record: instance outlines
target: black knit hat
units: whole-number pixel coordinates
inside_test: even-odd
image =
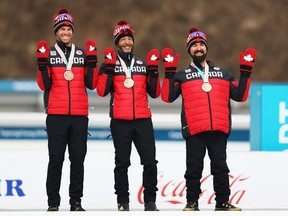
[[[70,15],[67,9],[60,9],[58,13],[54,15],[54,25],[53,29],[55,34],[62,26],[69,26],[71,27],[73,32],[74,32],[74,20],[71,14]]]
[[[207,38],[205,34],[197,28],[191,28],[189,31],[189,32],[186,39],[188,53],[190,49],[190,48],[194,43],[199,42],[203,42],[205,45],[208,51],[208,49]]]
[[[130,24],[126,23],[128,22],[124,20],[120,20],[114,27],[113,36],[115,45],[117,46],[118,43],[121,38],[125,36],[130,36],[133,40],[134,42],[134,31]]]

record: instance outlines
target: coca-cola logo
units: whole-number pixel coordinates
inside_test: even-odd
[[[158,172],[158,189],[159,189],[158,193],[157,200],[168,203],[173,204],[182,204],[186,203],[186,183],[184,179],[179,181],[171,179],[165,179],[165,174],[162,172]],[[245,174],[234,175],[230,173],[229,175],[230,181],[230,185],[229,187],[231,191],[229,203],[238,204],[243,200],[247,190],[246,185],[247,181],[250,177]],[[201,188],[202,192],[200,196],[199,203],[214,204],[215,202],[215,193],[213,189],[213,176],[209,174],[203,177],[200,182],[201,184]],[[144,190],[143,186],[140,186],[137,195],[137,199],[140,204],[144,204],[143,195],[143,190]]]

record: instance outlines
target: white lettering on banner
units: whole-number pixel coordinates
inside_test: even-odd
[[[282,125],[279,130],[279,143],[282,144],[287,144],[288,142],[288,137],[284,134],[286,134],[287,131],[288,133],[288,125],[286,124],[284,125]]]
[[[279,122],[280,124],[284,124],[285,122],[285,118],[288,117],[288,109],[286,109],[286,103],[284,102],[279,102]]]
[[[186,186],[185,179],[179,182],[172,180],[164,181],[164,173],[159,172],[158,174],[159,194],[165,202],[173,204],[183,204],[183,199],[186,195]],[[236,176],[229,174],[230,186],[231,193],[229,202],[232,203],[239,204],[243,198],[246,193],[246,189],[240,189],[246,183],[250,176],[244,174],[240,174]],[[215,204],[215,193],[213,189],[211,191],[211,184],[213,184],[213,175],[207,175],[202,178],[200,182],[201,186],[202,193],[200,195],[201,203],[211,204]],[[143,197],[143,193],[144,187],[140,185],[137,195],[137,199],[140,204],[144,203]]]
[[[279,102],[279,124],[284,124],[280,127],[279,131],[278,140],[279,138],[279,143],[286,144],[288,143],[288,136],[286,136],[286,132],[288,132],[288,124],[285,124],[286,117],[288,117],[288,109],[286,109],[286,103],[284,102]]]

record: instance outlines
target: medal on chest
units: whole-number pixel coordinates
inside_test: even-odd
[[[130,77],[126,77],[126,79],[124,81],[124,86],[127,88],[132,88],[134,85],[134,80]]]
[[[131,63],[129,69],[126,65],[126,64],[123,59],[119,56],[118,55],[120,62],[120,63],[125,73],[126,77],[126,79],[124,81],[124,86],[127,88],[132,88],[134,85],[134,80],[132,78],[132,74],[131,76],[133,66],[135,61],[135,60],[134,56],[131,61]]]
[[[205,60],[204,72],[195,65],[193,61],[192,60],[191,64],[193,67],[197,69],[197,70],[201,76],[203,80],[203,84],[201,85],[201,89],[205,92],[207,93],[211,91],[212,90],[212,86],[209,82],[209,74],[208,76],[209,71],[209,67],[206,61]]]
[[[56,42],[55,47],[55,48],[63,60],[66,65],[66,71],[64,72],[64,76],[65,80],[70,81],[74,79],[74,74],[71,69],[72,67],[75,51],[75,45],[73,44],[72,43],[70,55],[68,61],[67,60],[65,55],[61,49]]]
[[[64,78],[68,81],[70,81],[74,79],[74,75],[72,71],[70,70],[66,70],[66,72],[64,74]]]
[[[212,85],[208,82],[204,82],[201,87],[204,92],[210,92],[212,89]]]

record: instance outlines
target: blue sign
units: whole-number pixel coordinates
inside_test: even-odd
[[[0,92],[13,93],[17,92],[18,93],[36,93],[40,92],[40,90],[35,80],[0,80]]]
[[[256,85],[252,85],[251,90],[251,98],[250,102],[251,106],[251,126],[250,131],[251,149],[254,150],[275,151],[279,151],[283,150],[288,149],[288,85],[280,84],[282,85],[270,84],[260,84]]]
[[[20,127],[14,126],[16,127],[0,127],[0,139],[15,139],[19,140],[36,139],[47,139],[47,135],[46,131],[44,127]],[[161,129],[155,128],[154,131],[156,141],[184,141],[182,136],[181,129]],[[109,128],[101,128],[91,127],[88,131],[88,140],[104,140],[111,139],[111,133]],[[244,142],[249,142],[249,129],[244,129],[240,130],[232,129],[231,136],[230,134],[229,141]]]

